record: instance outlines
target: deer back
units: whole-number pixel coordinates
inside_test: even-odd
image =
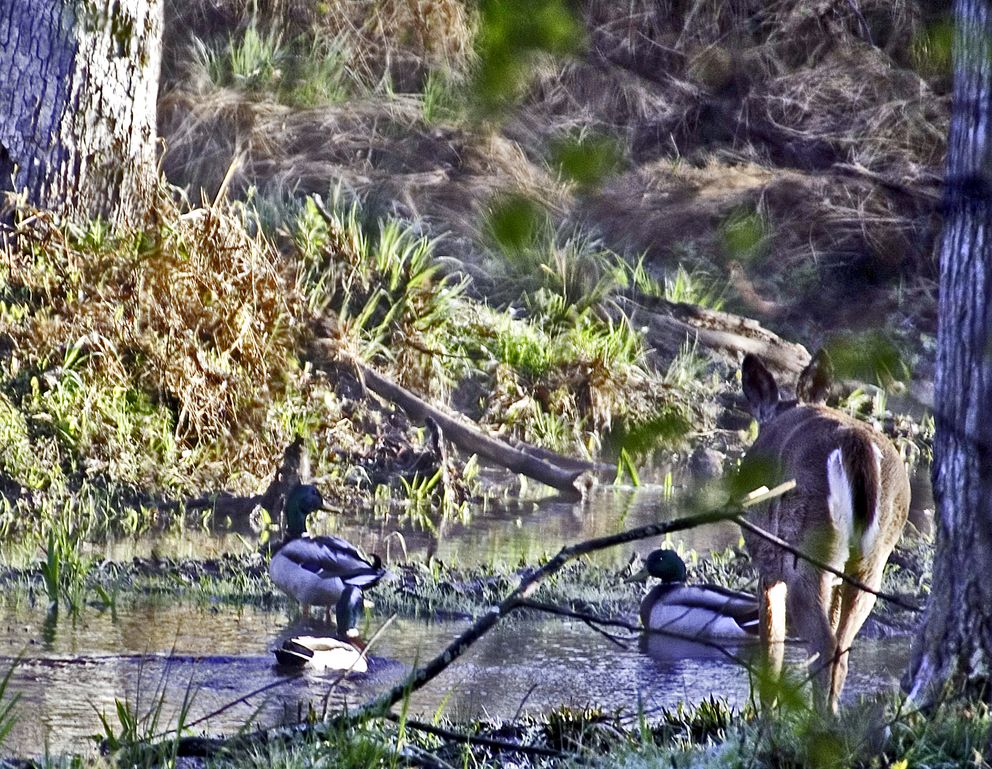
[[[909,480],[898,452],[884,435],[844,413],[816,402],[811,404],[780,399],[772,377],[757,360],[745,360],[744,389],[759,421],[759,435],[748,452],[748,461],[761,472],[771,473],[771,482],[796,479],[795,489],[756,513],[752,520],[781,538],[838,568],[865,574],[886,558],[900,535],[907,514],[909,498]],[[748,547],[763,573],[783,572],[782,577],[793,570],[792,559],[775,546],[748,536]],[[823,394],[810,388],[801,376],[799,391],[814,397]]]

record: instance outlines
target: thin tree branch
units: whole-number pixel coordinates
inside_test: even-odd
[[[527,599],[522,601],[518,604],[519,608],[525,608],[553,615],[580,620],[591,629],[604,637],[610,642],[625,650],[629,648],[627,643],[628,639],[622,639],[604,630],[602,626],[618,627],[637,634],[640,630],[629,623],[618,620],[613,620],[547,603]]]
[[[811,556],[779,537],[749,521],[741,515],[737,515],[730,518],[740,526],[763,539],[808,562],[820,569],[836,576],[842,580],[861,590],[907,610],[918,613],[923,611],[922,607],[893,594],[874,589],[859,580],[832,566]]]
[[[412,729],[436,736],[452,742],[463,742],[484,747],[501,752],[516,752],[525,754],[546,757],[575,759],[579,757],[555,749],[542,746],[531,746],[505,740],[465,734],[420,721],[402,717],[397,714],[388,713],[383,718],[397,723],[402,721],[406,728]]]

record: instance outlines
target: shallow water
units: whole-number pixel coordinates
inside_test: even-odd
[[[64,620],[46,629],[44,612],[20,610],[9,614],[0,628],[0,669],[5,669],[20,654],[10,687],[22,696],[17,710],[22,714],[6,746],[19,754],[92,750],[90,736],[101,732],[99,713],[104,713],[117,728],[115,697],[127,701],[146,721],[148,732],[161,732],[175,722],[187,696],[192,701],[186,721],[196,720],[262,687],[275,686],[227,709],[195,729],[209,733],[234,732],[250,720],[265,727],[294,720],[311,706],[320,711],[336,673],[288,675],[275,667],[271,652],[284,638],[314,629],[299,622],[290,624],[283,613],[225,607],[213,609],[148,605],[118,617],[92,612],[79,621]],[[411,712],[429,717],[440,711],[454,719],[471,717],[510,718],[520,712],[538,712],[562,704],[620,709],[635,718],[639,704],[648,712],[683,701],[695,702],[714,694],[740,707],[750,696],[747,672],[718,651],[697,647],[691,657],[669,640],[659,639],[644,651],[636,640],[623,650],[581,623],[551,619],[513,621],[496,628],[436,680],[412,697]],[[425,662],[467,626],[468,622],[393,621],[371,651],[370,672],[339,683],[330,694],[331,708],[360,704],[399,680],[416,661]],[[894,688],[907,656],[909,639],[858,642],[844,698]],[[801,644],[790,647],[788,658],[798,663],[804,654]]]
[[[290,624],[287,614],[254,608],[163,606],[148,602],[113,615],[87,607],[81,618],[46,622],[44,609],[10,608],[0,610],[0,673],[20,654],[10,689],[21,694],[20,717],[6,747],[20,754],[85,750],[101,730],[99,714],[104,713],[117,729],[115,697],[149,719],[139,731],[156,734],[174,724],[187,696],[193,698],[186,723],[211,713],[261,687],[274,686],[226,709],[197,728],[210,734],[235,731],[251,720],[266,727],[297,718],[309,705],[320,709],[335,674],[287,676],[274,667],[271,650],[287,637],[313,630],[298,623]],[[635,641],[623,650],[580,622],[521,620],[499,626],[435,681],[413,696],[412,711],[430,717],[440,709],[451,718],[478,717],[503,718],[565,704],[637,711],[639,701],[646,711],[716,695],[740,706],[749,698],[747,672],[719,653],[697,647],[691,653],[659,638],[644,652]],[[345,536],[368,550],[399,560],[423,558],[428,552],[446,561],[463,564],[532,562],[564,545],[685,514],[657,488],[639,491],[605,488],[578,506],[557,501],[515,502],[472,512],[471,519],[433,531],[397,517],[361,512],[337,514],[319,522],[318,530]],[[370,674],[349,678],[330,693],[331,707],[360,704],[400,679],[416,663],[434,655],[467,626],[466,622],[393,621],[373,648]],[[233,521],[219,530],[192,529],[159,533],[136,542],[114,543],[94,555],[119,560],[148,555],[200,558],[255,548],[256,537],[246,521]],[[908,638],[858,642],[844,698],[894,687],[908,653]],[[702,552],[739,542],[737,527],[725,524],[679,533],[676,540]],[[633,552],[645,553],[659,544],[657,538],[608,551],[596,557],[606,564],[624,564]],[[801,644],[788,649],[793,662],[803,660]]]
[[[425,523],[408,514],[377,510],[342,510],[313,517],[309,527],[317,533],[341,536],[388,561],[419,560],[430,554],[447,562],[471,566],[480,564],[532,562],[569,544],[646,524],[692,514],[693,510],[685,509],[658,486],[636,489],[607,486],[596,489],[584,503],[569,503],[553,497],[534,501],[509,500],[472,508],[464,519]],[[258,534],[247,519],[221,521],[211,528],[198,527],[152,532],[138,540],[120,540],[102,545],[96,555],[118,561],[139,557],[209,558],[228,552],[240,552],[256,547]],[[683,532],[677,536],[689,547],[705,552],[739,542],[740,536],[736,525],[725,523]],[[657,541],[646,541],[619,551],[608,551],[599,557],[605,563],[625,561],[632,551],[645,552],[657,546]]]

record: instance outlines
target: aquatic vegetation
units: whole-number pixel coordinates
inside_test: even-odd
[[[81,539],[79,531],[71,529],[67,520],[62,520],[49,528],[44,560],[41,564],[41,572],[49,602],[49,611],[57,613],[60,603],[64,600],[72,614],[78,614],[83,606],[86,590],[86,580],[92,563],[91,559],[81,553]]]
[[[9,691],[11,680],[18,663],[16,659],[9,664],[0,682],[0,748],[2,748],[20,716],[17,707],[20,700],[20,693]]]

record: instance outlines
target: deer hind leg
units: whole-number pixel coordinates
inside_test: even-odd
[[[840,604],[839,621],[836,634],[837,642],[837,650],[831,671],[830,690],[831,706],[835,709],[846,679],[850,649],[855,637],[871,612],[876,599],[874,594],[866,592],[855,586],[845,582],[840,588]],[[880,574],[868,576],[865,580],[866,584],[876,589],[880,581]]]
[[[798,577],[790,586],[789,597],[789,612],[793,620],[793,626],[807,643],[812,659],[811,672],[814,684],[814,699],[819,707],[829,706],[833,711],[837,705],[831,696],[831,676],[837,649],[837,640],[832,621],[832,582],[828,575],[806,572]]]
[[[784,645],[786,637],[786,609],[787,587],[785,581],[762,578],[759,594],[760,612],[759,632],[763,651],[762,680],[760,684],[760,698],[763,705],[773,706],[777,698],[777,688],[781,675],[784,658]]]

